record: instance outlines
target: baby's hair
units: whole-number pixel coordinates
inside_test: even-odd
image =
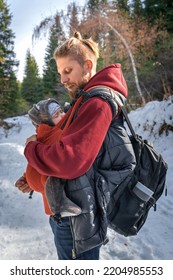
[[[56,48],[54,54],[54,56],[55,60],[63,57],[70,56],[79,62],[79,64],[83,65],[84,62],[88,59],[92,60],[93,64],[96,66],[97,59],[99,58],[99,49],[98,44],[91,39],[92,38],[84,39],[83,39],[80,33],[80,32],[75,31],[73,37],[72,37],[64,42],[61,46]]]

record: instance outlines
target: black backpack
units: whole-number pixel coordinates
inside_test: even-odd
[[[130,138],[134,151],[136,159],[136,166],[134,171],[130,177],[124,179],[110,194],[110,198],[106,212],[108,224],[108,227],[125,236],[132,236],[137,234],[146,221],[150,208],[153,207],[156,211],[156,202],[164,192],[165,187],[166,175],[168,167],[161,154],[155,151],[152,145],[147,140],[143,140],[141,136],[135,134],[125,109],[122,105],[121,99],[119,99],[119,93],[118,93],[106,88],[99,87],[99,88],[91,90],[89,93],[85,93],[84,101],[95,96],[100,97],[109,102],[114,113],[115,109],[116,111],[115,104],[120,107],[124,116],[125,120],[129,127],[131,133]]]
[[[166,176],[168,167],[161,154],[155,151],[152,145],[147,140],[143,140],[141,136],[135,134],[129,119],[125,110],[123,107],[121,107],[123,114],[131,132],[130,139],[135,153],[136,161],[136,166],[132,177],[130,181],[126,185],[126,180],[123,181],[115,192],[111,194],[110,201],[108,206],[107,217],[109,222],[109,226],[117,232],[126,236],[131,236],[136,235],[146,221],[150,208],[153,207],[156,211],[156,202],[160,197],[163,193],[165,188],[165,194],[167,194],[165,187]]]

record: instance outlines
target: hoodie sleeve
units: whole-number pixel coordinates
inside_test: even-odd
[[[77,118],[72,123],[66,131],[65,135],[56,143],[50,145],[46,145],[36,141],[29,142],[25,148],[24,153],[29,164],[33,167],[41,174],[48,176],[53,176],[68,179],[72,179],[80,176],[87,172],[92,165],[101,147],[109,127],[112,120],[112,112],[109,104],[100,98],[94,97],[87,101],[80,107]]]

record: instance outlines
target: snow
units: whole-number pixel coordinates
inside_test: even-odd
[[[34,133],[34,128],[27,115],[5,119],[9,124],[16,124],[11,129],[7,130],[0,126],[0,237],[0,260],[56,260],[57,257],[52,234],[49,224],[48,217],[44,213],[42,200],[40,193],[34,193],[31,200],[27,194],[21,193],[14,185],[16,180],[23,174],[26,166],[26,161],[23,154],[25,139]],[[151,209],[147,220],[145,224],[137,236],[129,237],[125,237],[118,234],[112,230],[108,230],[109,241],[101,250],[101,260],[169,260],[173,259],[173,244],[172,240],[173,234],[173,186],[173,132],[169,128],[159,135],[159,129],[165,123],[173,127],[173,96],[161,102],[155,101],[147,103],[144,107],[130,112],[129,117],[136,132],[152,142],[156,150],[161,152],[169,167],[166,182],[168,190],[168,196],[162,195],[157,204],[157,212]]]

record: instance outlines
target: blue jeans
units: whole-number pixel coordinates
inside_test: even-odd
[[[72,260],[72,258],[73,240],[70,226],[70,222],[68,217],[61,218],[60,222],[55,221],[53,217],[52,218],[51,216],[49,221],[54,235],[54,240],[59,260]],[[100,246],[98,246],[81,254],[77,254],[75,259],[78,260],[99,260],[99,256]]]

